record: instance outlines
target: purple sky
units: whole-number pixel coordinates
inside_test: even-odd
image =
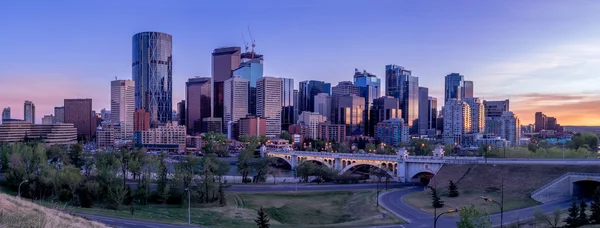
[[[392,0],[370,1],[336,0],[281,1],[271,0],[249,1],[76,1],[57,0],[53,1],[7,1],[0,4],[0,107],[12,107],[13,118],[22,118],[24,100],[32,100],[36,105],[36,116],[39,121],[44,114],[51,114],[54,106],[61,106],[64,98],[92,98],[95,111],[109,107],[110,81],[116,76],[121,79],[131,79],[131,35],[143,31],[158,31],[173,34],[174,70],[174,103],[184,98],[184,82],[192,76],[210,76],[211,50],[218,46],[243,45],[241,33],[249,40],[246,26],[250,24],[258,52],[265,55],[265,75],[294,78],[296,82],[311,79],[325,80],[335,85],[338,81],[351,80],[355,68],[364,69],[383,78],[385,64],[403,65],[419,77],[421,86],[428,87],[432,96],[443,99],[443,77],[450,72],[459,72],[475,82],[475,95],[484,99],[511,99],[511,107],[525,124],[533,121],[533,111],[542,111],[557,118],[562,125],[600,125],[600,90],[597,85],[600,66],[600,1],[404,1]]]

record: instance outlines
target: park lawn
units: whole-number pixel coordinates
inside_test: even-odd
[[[461,191],[460,195],[457,197],[447,197],[445,193],[440,194],[441,200],[444,201],[444,207],[436,209],[439,212],[474,204],[478,209],[487,211],[491,214],[500,213],[500,209],[498,205],[492,202],[488,202],[481,199],[481,196],[485,196],[490,197],[495,200],[500,201],[500,194],[496,192]],[[431,204],[431,197],[429,190],[423,190],[425,191],[412,193],[403,197],[403,201],[408,204],[425,212],[432,214],[434,213],[434,209]],[[526,200],[519,195],[513,195],[509,193],[505,193],[504,198],[504,211],[509,211],[539,205],[540,203],[530,198]],[[459,213],[452,213],[444,215],[450,217],[459,217]]]

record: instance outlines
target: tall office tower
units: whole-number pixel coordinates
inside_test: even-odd
[[[61,107],[55,107],[54,110],[54,123],[64,123],[64,106],[59,106]]]
[[[377,98],[381,97],[381,81],[376,75],[369,73],[364,70],[361,72],[355,69],[354,80],[354,85],[359,86],[360,92],[360,96],[365,98],[365,106],[366,110],[364,119],[367,120],[371,119],[369,111],[373,105],[373,100]],[[365,129],[371,129],[375,126],[370,126],[371,122],[369,121],[365,121]],[[368,131],[367,134],[371,136],[373,135],[372,132]]]
[[[82,140],[88,141],[92,140],[97,126],[96,125],[95,117],[92,116],[92,99],[64,99],[64,117],[65,123],[72,123],[77,130],[78,138]]]
[[[44,115],[42,119],[42,124],[49,125],[53,124],[53,121],[54,117],[51,113],[50,115]]]
[[[330,120],[331,116],[331,106],[332,108],[331,101],[331,96],[328,94],[324,93],[320,93],[315,96],[314,101],[314,112],[322,115],[327,119],[325,120]]]
[[[409,127],[409,134],[418,134],[418,129],[417,122],[419,115],[419,100],[418,77],[412,76],[412,72],[398,65],[386,65],[386,95],[396,97],[394,98],[399,98],[400,106],[402,110],[402,117]]]
[[[2,115],[2,119],[4,120],[11,119],[11,111],[10,107],[7,107],[3,109]]]
[[[501,122],[500,118],[504,112],[509,111],[509,99],[501,101],[483,101],[485,112],[485,133],[500,136],[502,135],[501,128]]]
[[[132,139],[134,130],[133,127],[134,122],[135,102],[135,82],[131,80],[115,80],[111,82],[111,103],[110,120],[112,124],[116,125],[116,124],[120,125],[120,135],[116,136],[118,138],[128,139]]]
[[[256,115],[256,84],[259,79],[263,77],[263,56],[252,52],[241,53],[241,62],[238,68],[233,71],[232,77],[240,77],[249,81],[248,94],[248,101],[247,108],[250,115]],[[228,121],[224,121],[226,125]]]
[[[457,73],[452,73],[446,76],[445,77],[445,94],[444,103],[451,99],[453,99],[462,100],[463,96],[464,80],[464,76]]]
[[[546,129],[547,121],[547,116],[541,112],[536,112],[535,115],[535,132],[539,132]]]
[[[300,97],[299,90],[294,89],[293,95],[294,103],[294,122],[293,120],[292,124],[296,124],[296,120],[299,114],[300,106]],[[283,130],[288,130],[286,129],[285,129]]]
[[[134,131],[137,132],[146,131],[150,129],[150,116],[149,112],[148,112],[143,109],[137,109],[134,114]]]
[[[430,117],[429,104],[428,106],[429,101],[429,97],[428,88],[424,87],[419,87],[419,99],[418,106],[419,110],[418,125],[418,134],[421,135],[427,135],[428,133],[429,125],[428,125]]]
[[[445,144],[460,144],[463,134],[468,133],[471,129],[471,110],[468,104],[464,101],[453,98],[445,103],[443,110],[444,125],[443,136],[443,140]]]
[[[207,77],[197,77],[195,78],[190,78],[186,83],[186,113],[185,117],[186,121],[187,132],[191,134],[202,133],[203,119],[210,117],[211,113],[211,78]]]
[[[349,95],[360,96],[360,87],[353,84],[352,82],[348,81],[341,81],[343,82],[339,82],[337,86],[332,87],[332,92],[331,90],[332,97],[331,101],[332,109],[333,110],[331,115],[328,119],[332,119],[335,124],[336,122],[339,118],[339,105],[338,105],[340,97]]]
[[[318,131],[319,124],[324,123],[328,120],[327,119],[326,116],[313,112],[304,111],[299,115],[298,119],[298,123],[304,123],[307,127],[308,125],[308,131],[305,135],[312,139],[318,139],[319,132]]]
[[[556,127],[557,123],[557,119],[554,117],[549,117],[551,116],[547,117],[546,130],[557,130]]]
[[[471,128],[470,132],[473,133],[483,133],[485,128],[485,110],[484,106],[479,98],[464,98],[464,100],[469,106],[471,110],[470,109],[471,119]]]
[[[473,93],[474,87],[473,81],[464,81],[463,85],[462,96],[464,98],[473,98],[474,96],[474,91]]]
[[[348,95],[339,97],[338,112],[338,119],[336,122],[340,124],[345,124],[347,127],[347,134],[350,134],[358,130],[363,133],[365,132],[364,126],[364,118],[363,120],[365,109],[365,98],[354,95]]]
[[[298,113],[305,111],[309,111],[314,112],[314,96],[320,93],[324,93],[331,94],[331,83],[326,83],[322,81],[317,81],[311,80],[309,81],[303,81],[299,83],[299,106]]]
[[[35,106],[33,102],[28,100],[24,102],[24,121],[33,124],[35,124]]]
[[[281,132],[281,95],[282,81],[280,78],[270,77],[263,77],[257,81],[257,116],[266,118],[266,135],[270,137],[278,137]]]
[[[211,98],[211,113],[210,117],[217,118],[223,118],[223,97],[224,81],[232,77],[233,70],[237,69],[240,65],[241,59],[241,47],[223,47],[214,49],[212,55],[212,66],[211,83],[212,87]]]
[[[132,54],[132,78],[135,83],[135,109],[143,108],[150,113],[150,120],[151,126],[156,126],[172,120],[172,68],[173,64],[172,51],[172,36],[166,33],[154,32],[141,32],[133,36],[132,41],[133,45]]]
[[[287,130],[290,125],[295,124],[296,115],[295,114],[295,99],[294,80],[290,78],[282,78],[282,105],[281,103],[282,109],[282,129]]]
[[[224,82],[224,120],[225,131],[229,133],[230,124],[230,120],[232,124],[237,124],[239,119],[248,116],[248,105],[249,99],[248,94],[249,81],[245,79],[240,77],[234,76],[233,78],[229,79]]]
[[[177,109],[178,121],[178,125],[186,125],[186,102],[185,100],[181,100],[181,101],[177,103]]]
[[[512,146],[518,146],[519,141],[521,133],[520,126],[520,121],[518,117],[513,113],[509,111],[504,111],[500,118],[501,120],[501,132],[502,132],[500,136],[510,142]]]
[[[433,132],[431,132],[431,135],[435,135],[436,134],[437,126],[438,110],[437,107],[437,99],[433,97],[428,97],[428,114],[429,118],[428,123],[428,129]]]
[[[371,122],[369,130],[369,135],[375,135],[375,126],[380,122],[390,119],[397,118],[401,118],[401,110],[399,107],[399,99],[389,96],[385,96],[374,99],[373,106],[369,111],[371,119],[367,120]]]
[[[103,108],[101,111],[101,119],[104,121],[110,121],[111,119],[112,113],[111,115],[111,110],[107,110]],[[135,105],[133,101],[132,103],[134,105]],[[133,96],[132,97],[134,100]]]

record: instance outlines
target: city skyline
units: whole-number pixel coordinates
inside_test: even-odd
[[[535,112],[542,112],[557,118],[561,125],[600,125],[598,113],[600,91],[595,86],[595,74],[600,68],[600,45],[595,42],[600,36],[600,29],[592,25],[600,16],[593,14],[600,9],[600,3],[586,2],[577,5],[555,1],[543,5],[527,3],[488,2],[484,3],[460,2],[434,4],[382,1],[376,5],[365,2],[346,1],[340,5],[336,1],[326,2],[310,1],[290,4],[271,1],[247,5],[243,8],[214,4],[201,8],[201,4],[190,1],[166,4],[158,1],[140,8],[136,2],[69,3],[64,5],[60,2],[29,4],[18,2],[6,3],[0,11],[0,29],[12,35],[0,38],[5,55],[0,56],[5,66],[0,71],[0,78],[11,80],[0,85],[0,105],[11,108],[11,117],[23,116],[21,106],[26,99],[36,104],[36,122],[41,122],[41,117],[49,114],[67,98],[92,98],[95,111],[110,107],[110,81],[116,76],[120,79],[131,79],[131,37],[138,32],[155,31],[173,34],[173,103],[185,98],[185,81],[196,76],[210,76],[211,53],[214,48],[225,46],[244,46],[239,33],[246,32],[249,24],[257,44],[257,52],[265,55],[264,74],[294,79],[296,90],[300,81],[321,80],[334,85],[341,81],[350,81],[355,68],[373,73],[382,80],[385,76],[385,65],[396,64],[412,71],[413,75],[419,77],[420,86],[429,88],[429,95],[441,101],[444,96],[444,76],[456,71],[474,83],[474,96],[484,100],[511,100],[511,111],[518,115],[522,124],[533,123]],[[233,16],[212,25],[204,22],[226,10]],[[144,15],[141,11],[164,9],[164,20],[147,20],[157,15]],[[412,8],[411,12],[400,14],[386,13],[398,8]],[[461,14],[447,14],[468,5],[472,9]],[[244,11],[255,11],[256,18],[244,18]],[[370,20],[362,20],[358,13],[370,14]],[[312,15],[306,19],[297,19],[300,15]],[[390,31],[390,25],[396,26],[396,31]],[[117,3],[126,7],[116,8]],[[102,19],[110,14],[110,20]]]

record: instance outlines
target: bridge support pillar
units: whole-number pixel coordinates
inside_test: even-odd
[[[404,183],[408,181],[407,172],[406,165],[407,165],[405,161],[402,160],[398,162],[397,171],[397,176],[398,182]]]
[[[292,170],[295,170],[297,166],[298,160],[297,162],[298,156],[296,155],[292,155],[291,158],[291,166]]]
[[[340,172],[343,168],[342,167],[342,163],[341,158],[336,157],[335,159],[334,157],[334,167],[336,170],[340,170]]]

